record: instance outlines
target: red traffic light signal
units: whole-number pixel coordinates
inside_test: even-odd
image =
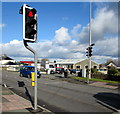
[[[27,16],[32,17],[36,14],[37,10],[36,12],[36,9],[32,8],[34,9],[29,10],[27,14]]]
[[[31,10],[28,14],[29,17],[33,17],[33,12]]]

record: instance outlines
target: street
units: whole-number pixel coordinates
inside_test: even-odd
[[[118,92],[118,90],[109,89],[105,88],[96,87],[88,85],[80,84],[68,83],[70,82],[60,80],[59,78],[53,79],[47,78],[50,77],[50,76],[44,75],[43,74],[41,78],[38,78],[38,104],[54,112],[113,112],[113,110],[109,109],[106,107],[96,102],[96,98],[94,96],[101,93],[112,93],[117,94]],[[3,83],[10,87],[13,91],[19,95],[29,99],[31,98],[26,97],[26,92],[30,95],[29,97],[33,98],[34,94],[34,87],[31,86],[31,79],[19,76],[19,72],[14,72],[2,71],[2,83]],[[21,81],[22,81],[25,83],[25,87],[19,87],[17,83]],[[51,76],[52,77],[52,74]]]

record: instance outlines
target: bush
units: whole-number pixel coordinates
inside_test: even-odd
[[[96,73],[98,74],[92,74],[92,78],[101,79],[106,80],[104,79],[108,79],[108,75],[106,74]]]
[[[96,74],[98,72],[96,68],[92,68],[91,70],[91,74],[92,73]]]
[[[108,70],[108,75],[114,75],[120,72],[115,68],[111,68],[109,69]]]

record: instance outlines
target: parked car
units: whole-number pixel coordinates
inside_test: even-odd
[[[34,72],[35,67],[33,66],[22,66],[20,69],[20,76],[22,77],[26,76],[25,77],[31,78],[31,73]],[[37,77],[40,78],[41,76],[41,75],[40,71],[37,71]]]
[[[76,73],[76,69],[70,69],[70,74],[74,73],[75,74]]]
[[[50,74],[54,74],[55,73],[53,69],[52,71],[51,69]]]
[[[64,68],[58,67],[55,68],[55,73],[60,74],[62,74],[64,72]]]

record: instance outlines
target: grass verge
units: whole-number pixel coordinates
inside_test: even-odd
[[[116,84],[120,84],[120,81],[115,81],[105,80],[93,78],[91,78],[90,81],[94,81],[103,82]],[[80,80],[87,80],[87,79],[82,77],[78,77],[74,76],[76,77],[71,77],[71,78],[79,81]]]

